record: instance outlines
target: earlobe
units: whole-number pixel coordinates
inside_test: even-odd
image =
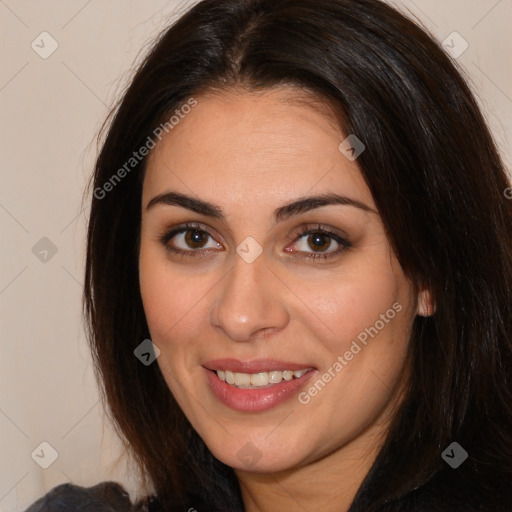
[[[423,288],[418,292],[417,314],[420,316],[427,317],[432,316],[435,312],[435,303],[434,305],[431,291],[427,288]]]

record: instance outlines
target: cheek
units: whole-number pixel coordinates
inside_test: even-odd
[[[173,320],[179,313],[178,309],[183,302],[183,296],[187,293],[187,289],[180,286],[179,277],[173,272],[163,250],[155,244],[148,240],[148,236],[143,229],[139,259],[139,282],[141,295],[148,324],[158,331],[165,327],[170,328]]]
[[[310,286],[303,296],[305,303],[311,311],[315,313],[321,332],[325,332],[328,338],[332,340],[332,349],[341,350],[361,333],[373,325],[397,302],[405,309],[403,302],[409,302],[409,288],[403,276],[389,265],[383,264],[355,268],[348,272],[335,276],[326,284],[322,287]],[[396,321],[394,317],[386,326],[386,331]],[[390,316],[396,317],[393,310]]]
[[[141,256],[139,262],[139,280],[141,295],[145,313],[149,328],[153,337],[161,338],[164,332],[171,328],[173,312],[176,311],[176,307],[178,303],[177,296],[169,287],[169,279],[161,264],[149,258],[145,251],[141,251]]]
[[[190,290],[189,286],[184,286],[179,277],[170,271],[169,264],[158,250],[157,250],[142,243],[139,261],[139,281],[142,300],[146,318],[153,341],[160,346],[180,319],[186,314],[186,305],[193,299],[187,296]]]
[[[315,333],[319,342],[310,354],[321,356],[322,368],[318,378],[328,380],[327,391],[316,391],[324,388],[320,384],[314,389],[308,388],[302,398],[313,406],[313,410],[327,409],[335,422],[356,427],[359,423],[369,421],[379,413],[387,402],[403,370],[410,337],[410,329],[414,315],[413,289],[396,260],[387,258],[382,251],[383,256],[373,259],[370,265],[367,260],[353,266],[332,280],[321,290],[310,286],[308,306],[317,317],[315,329],[310,324],[307,328]],[[318,393],[323,396],[318,400],[314,398]],[[353,411],[348,417],[347,411]]]
[[[212,275],[187,275],[186,271],[181,271],[171,264],[158,248],[149,247],[142,245],[139,260],[139,283],[144,310],[152,340],[159,348],[165,357],[159,358],[159,362],[166,361],[174,362],[178,357],[185,358],[190,357],[194,343],[201,338],[198,333],[204,323],[204,319],[208,317],[207,303],[208,293],[215,293],[213,288],[216,282]],[[172,358],[167,357],[170,351],[172,345]],[[187,365],[187,361],[181,361],[180,365]],[[180,350],[183,346],[187,346],[187,351]]]

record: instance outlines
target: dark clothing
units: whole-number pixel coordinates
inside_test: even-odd
[[[496,496],[494,492],[492,498],[499,497],[498,502],[503,505],[490,505],[491,500],[490,492],[458,480],[457,470],[445,467],[421,487],[394,501],[376,507],[371,494],[376,489],[375,477],[379,474],[378,467],[374,466],[361,486],[349,512],[512,512],[512,488],[500,491],[501,495]],[[104,482],[92,487],[85,488],[70,484],[63,484],[54,488],[28,508],[25,512],[70,512],[78,510],[82,512],[165,512],[155,497],[150,497],[133,504],[122,486],[113,482]],[[178,508],[184,512],[212,512],[211,508],[202,501],[199,494],[190,499],[190,507]],[[298,506],[297,510],[304,510]]]

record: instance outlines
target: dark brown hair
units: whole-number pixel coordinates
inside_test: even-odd
[[[457,68],[435,40],[413,22],[378,0],[206,0],[195,5],[161,36],[136,73],[113,115],[96,164],[93,186],[97,192],[178,106],[208,90],[242,86],[250,92],[288,84],[314,91],[319,98],[338,106],[344,113],[343,133],[356,135],[367,147],[357,160],[402,268],[416,285],[431,288],[437,309],[431,318],[415,317],[410,347],[412,375],[406,396],[372,471],[375,483],[366,493],[361,510],[376,510],[450,473],[454,493],[466,488],[466,499],[503,506],[510,496],[512,445],[512,311],[512,202],[503,196],[508,183],[499,154],[473,96]],[[145,157],[105,195],[93,194],[89,225],[84,300],[91,346],[107,405],[123,439],[153,485],[166,511],[178,506],[208,504],[208,510],[244,510],[234,471],[213,457],[176,404],[156,364],[145,366],[134,356],[134,349],[149,335],[138,284],[138,252]],[[471,455],[457,471],[446,466],[440,453],[455,440]]]

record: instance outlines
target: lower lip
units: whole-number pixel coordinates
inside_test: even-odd
[[[316,372],[316,370],[310,370],[299,378],[294,378],[288,381],[283,381],[267,388],[256,389],[241,389],[228,384],[218,378],[216,372],[205,369],[210,387],[217,398],[223,403],[229,407],[239,411],[254,412],[266,410],[276,406],[288,400],[295,395]]]

